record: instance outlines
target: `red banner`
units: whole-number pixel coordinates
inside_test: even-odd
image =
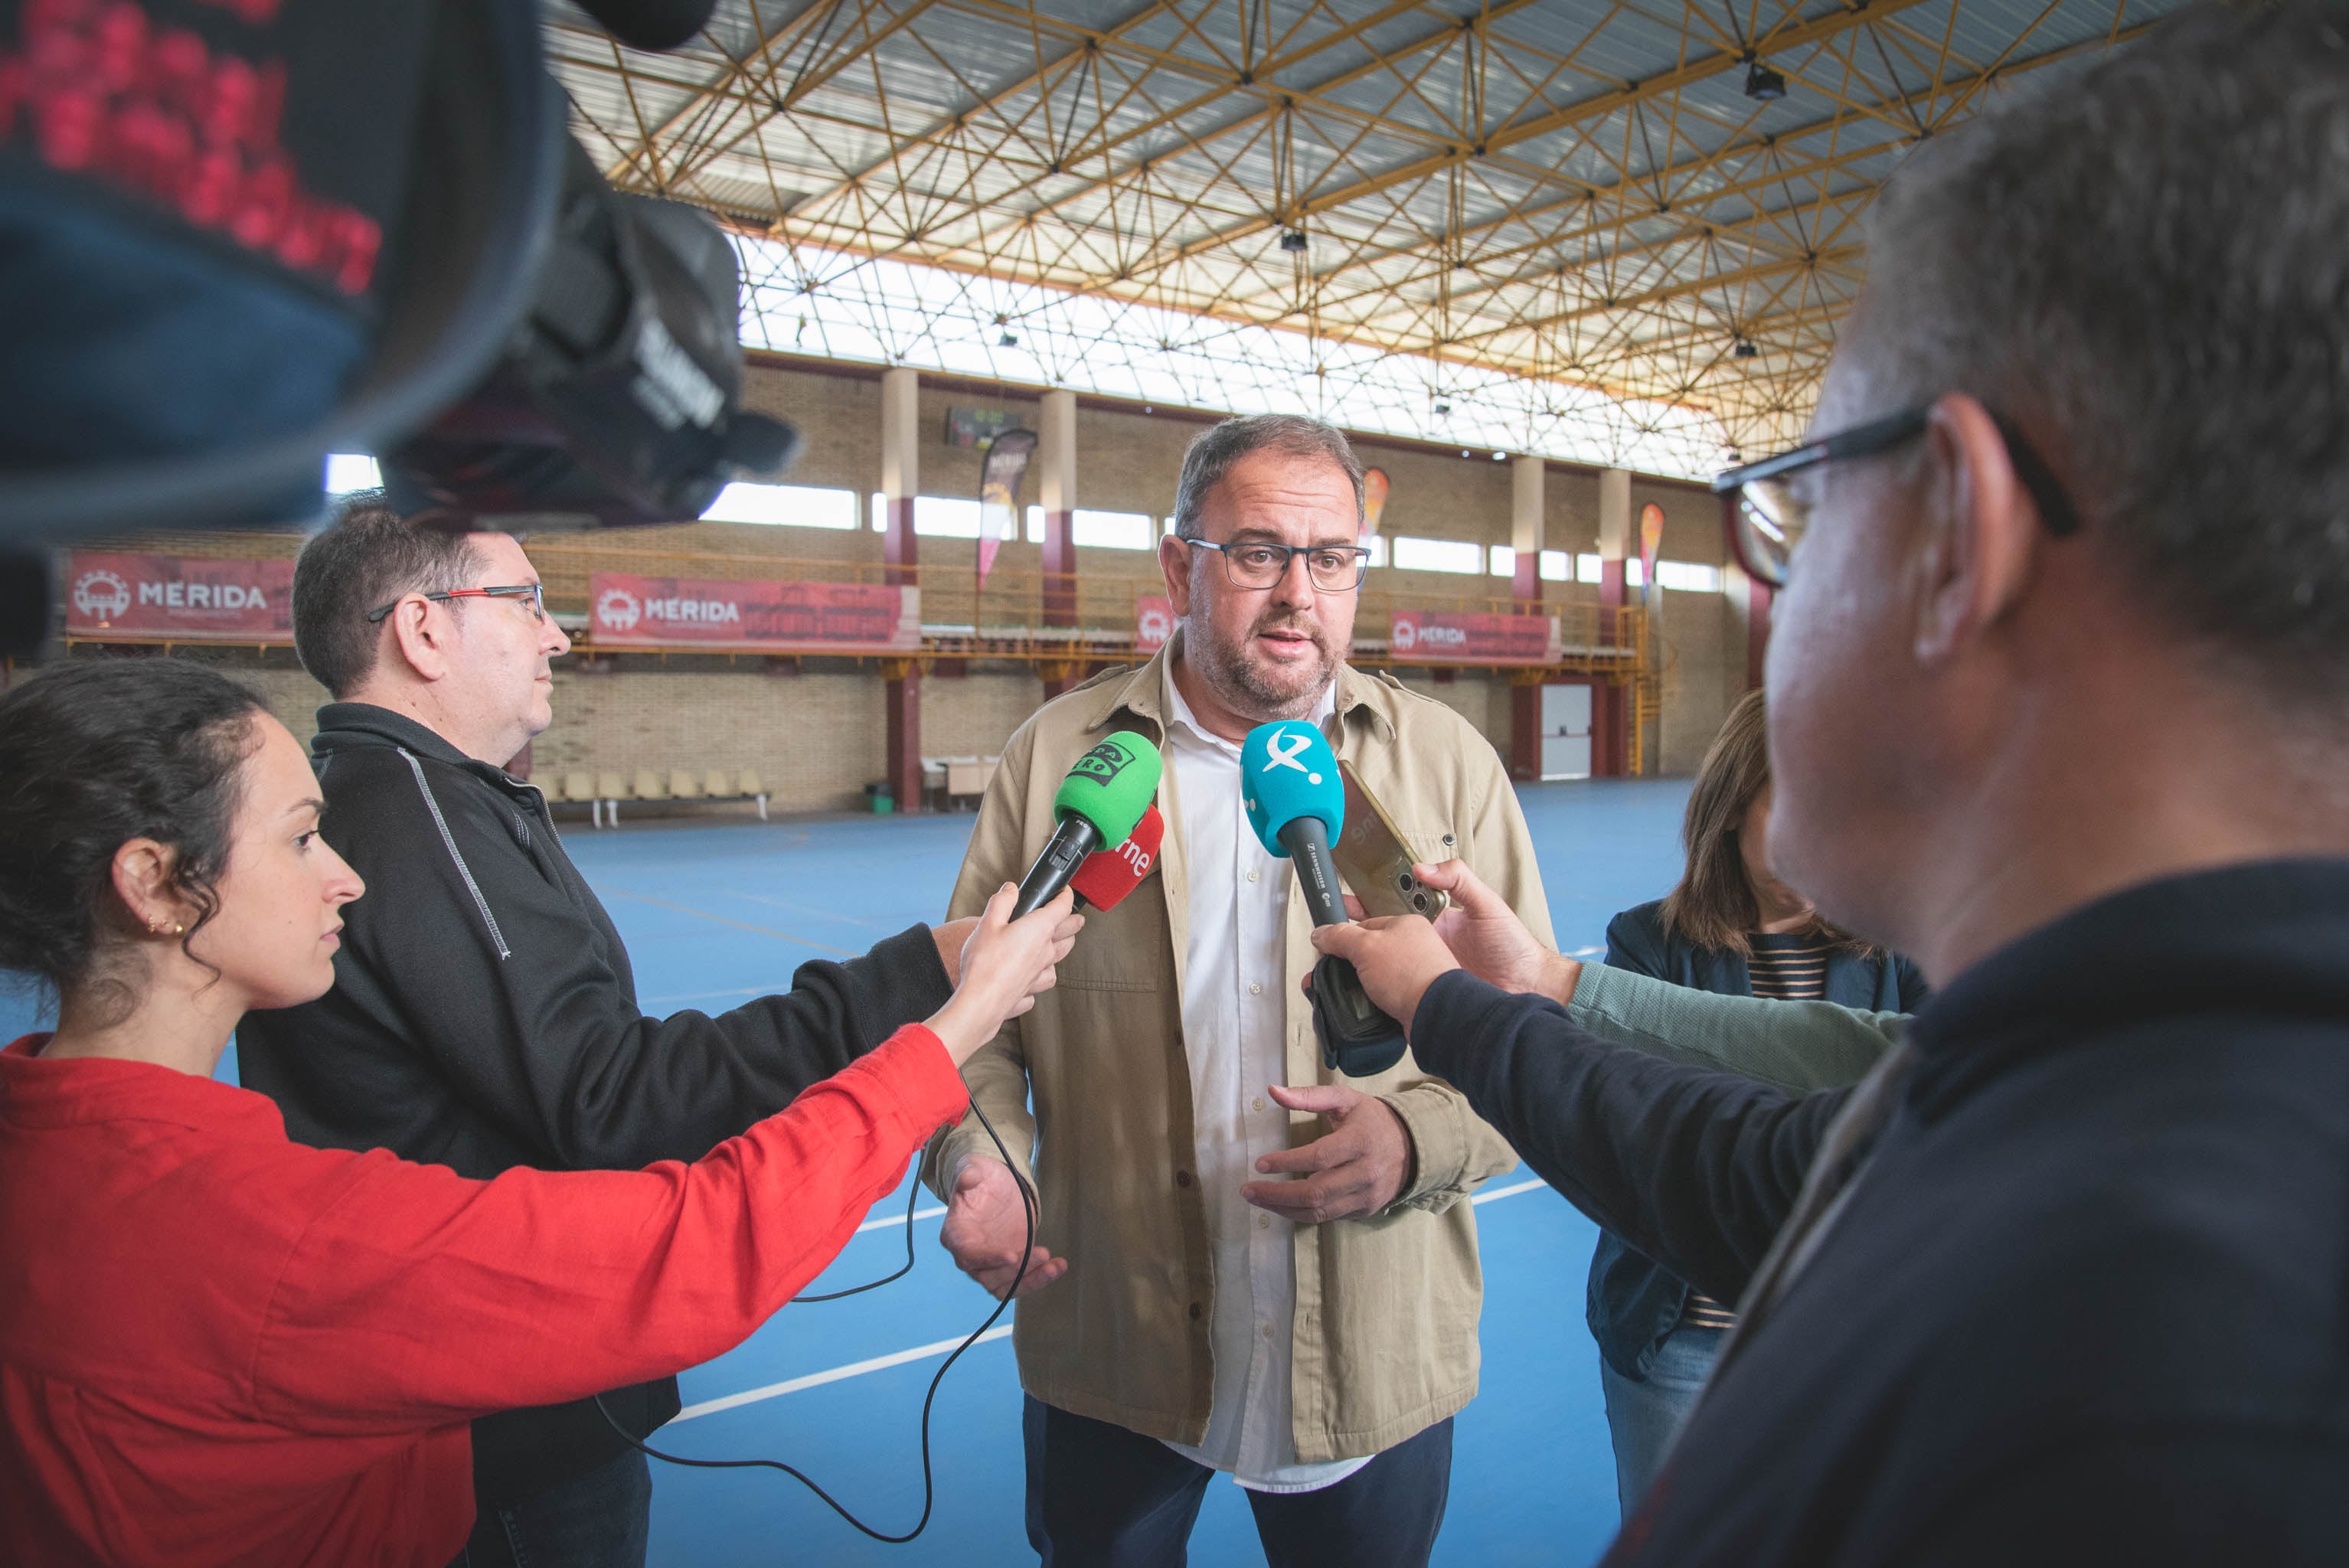
[[[1556,617],[1532,614],[1452,614],[1396,610],[1392,617],[1390,655],[1396,659],[1417,663],[1454,663],[1482,665],[1548,665],[1561,658],[1559,626]]]
[[[656,647],[701,650],[853,654],[912,653],[920,646],[918,590],[913,587],[838,583],[676,579],[599,572],[590,574],[590,630],[592,644],[600,648]]]
[[[1171,600],[1164,596],[1145,596],[1136,599],[1136,649],[1143,655],[1154,655],[1171,637],[1174,622],[1174,613]]]
[[[259,645],[291,645],[290,595],[295,563],[292,559],[228,560],[69,550],[65,585],[67,633],[82,638],[115,635],[141,640],[213,641]]]

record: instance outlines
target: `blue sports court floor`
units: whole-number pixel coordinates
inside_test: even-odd
[[[942,914],[974,819],[953,816],[650,827],[609,834],[573,829],[566,841],[628,942],[647,1011],[719,1010],[787,985],[793,967],[812,957],[851,954],[910,923]],[[1483,1393],[1458,1419],[1451,1502],[1435,1562],[1457,1568],[1588,1563],[1613,1534],[1618,1514],[1593,1345],[1583,1323],[1584,1284],[1594,1227],[1521,1171],[1495,1179],[1476,1200],[1485,1274]],[[779,1457],[806,1470],[868,1522],[895,1533],[911,1527],[922,1500],[916,1427],[923,1393],[944,1355],[986,1315],[990,1301],[936,1245],[940,1208],[924,1193],[916,1210],[916,1268],[904,1281],[843,1302],[791,1306],[730,1355],[684,1374],[685,1415],[656,1441],[691,1457]],[[924,1536],[908,1546],[882,1546],[858,1535],[790,1479],[767,1471],[696,1471],[657,1465],[651,1561],[664,1568],[761,1563],[937,1565],[980,1568],[1034,1562],[1023,1534],[1019,1404],[1007,1319],[948,1373],[933,1414],[936,1511]],[[1598,945],[1613,912],[1663,893],[1678,872],[1677,832],[1685,781],[1543,785],[1522,790],[1560,943],[1568,951]],[[836,1289],[891,1272],[904,1260],[903,1191],[883,1203],[813,1291]],[[1261,1563],[1247,1507],[1233,1485],[1213,1484],[1193,1540],[1193,1562],[1208,1565]],[[0,1040],[31,1025],[20,1007],[0,1006]]]

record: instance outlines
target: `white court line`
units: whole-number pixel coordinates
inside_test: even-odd
[[[898,1352],[685,1407],[672,1421],[679,1422],[922,1359],[944,1356],[964,1342],[958,1337]],[[1005,1324],[981,1334],[975,1343],[984,1344],[1008,1337],[1014,1330]]]
[[[1472,1196],[1472,1205],[1479,1205],[1545,1187],[1547,1183],[1539,1178],[1518,1182],[1501,1189],[1481,1191]]]
[[[901,1228],[906,1222],[905,1216],[899,1214],[886,1218],[864,1222],[858,1226],[855,1234],[885,1229]],[[947,1212],[943,1206],[915,1210],[911,1218],[917,1222],[942,1216]]]
[[[947,1355],[963,1342],[957,1338],[936,1342],[684,1407],[672,1422],[688,1420],[916,1361]],[[1537,1178],[1473,1195],[1471,1204],[1477,1205],[1546,1187]],[[1006,1324],[985,1332],[975,1343],[986,1344],[1009,1336],[1014,1330]],[[861,1224],[860,1231],[903,1224],[903,1219],[891,1219]],[[946,1212],[941,1208],[916,1212],[916,1219],[932,1218]]]

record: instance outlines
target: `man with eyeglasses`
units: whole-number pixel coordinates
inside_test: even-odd
[[[1186,452],[1161,562],[1179,624],[1164,651],[1142,668],[1103,676],[1049,703],[1013,736],[982,808],[952,908],[1019,874],[1050,831],[1052,792],[1070,766],[1108,731],[1132,727],[1162,742],[1166,832],[1153,886],[1094,914],[1049,995],[966,1068],[976,1100],[1008,1142],[1018,1170],[1006,1167],[973,1121],[941,1136],[925,1172],[949,1206],[940,1238],[962,1268],[999,1295],[1026,1266],[1015,1336],[1024,1389],[1028,1533],[1044,1560],[1059,1567],[1178,1565],[1208,1483],[1219,1472],[1244,1487],[1270,1563],[1396,1568],[1426,1563],[1448,1495],[1453,1417],[1476,1392],[1481,1291],[1470,1191],[1516,1161],[1506,1144],[1408,1057],[1378,1078],[1345,1081],[1323,1067],[1299,984],[1312,958],[1290,863],[1266,852],[1243,819],[1239,743],[1257,724],[1313,719],[1423,856],[1471,861],[1537,930],[1549,930],[1532,846],[1500,758],[1475,729],[1444,705],[1346,664],[1368,552],[1361,542],[1362,469],[1341,433],[1311,419],[1278,416],[1229,420],[1200,435]],[[1035,1252],[1023,1259],[1025,1189],[1039,1202]]]
[[[292,611],[298,655],[336,700],[320,711],[314,748],[328,839],[367,882],[368,895],[347,908],[334,989],[310,1005],[248,1015],[237,1039],[242,1081],[276,1099],[296,1140],[337,1148],[381,1148],[481,1179],[516,1166],[558,1170],[636,1169],[663,1159],[695,1160],[947,1000],[968,924],[914,928],[847,962],[802,965],[789,991],[714,1016],[689,1011],[657,1019],[638,1010],[628,954],[604,909],[565,854],[539,792],[502,767],[552,721],[550,661],[570,646],[545,610],[537,573],[514,537],[420,531],[364,495],[305,546],[295,569]],[[641,1568],[648,1535],[650,1480],[644,1459],[586,1402],[481,1419],[472,1432],[478,1522],[463,1560],[471,1568],[520,1562]],[[641,1439],[679,1409],[674,1379],[607,1393],[612,1416]]]
[[[1802,1096],[1610,1047],[1575,1025],[1590,973],[1542,950],[1466,879],[1437,873],[1480,921],[1365,923],[1315,934],[1408,1028],[1413,1047],[1578,1206],[1740,1313],[1710,1384],[1609,1565],[2333,1564],[2349,1562],[2349,27],[2339,6],[2195,9],[2078,74],[1923,148],[1877,198],[1865,293],[1839,335],[1807,446],[1722,477],[1740,556],[1785,592],[1768,659],[1775,861],[1837,924],[1920,958],[1936,996],[1857,1087]]]

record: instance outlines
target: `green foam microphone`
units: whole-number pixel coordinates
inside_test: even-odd
[[[1154,802],[1163,769],[1162,754],[1149,739],[1131,730],[1113,732],[1075,761],[1054,796],[1055,831],[1021,882],[1011,917],[1017,920],[1050,901],[1066,886],[1088,855],[1124,842]]]

